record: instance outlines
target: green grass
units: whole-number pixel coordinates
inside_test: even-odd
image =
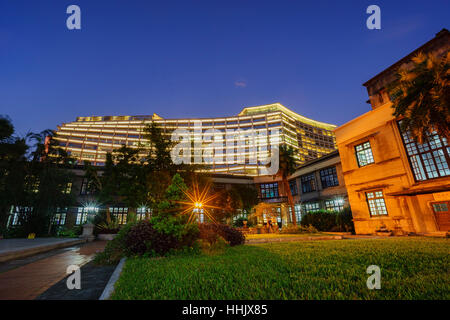
[[[112,299],[450,299],[450,265],[449,261],[450,243],[447,239],[413,238],[394,238],[389,239],[340,240],[328,241],[309,241],[259,244],[227,248],[225,252],[216,255],[176,256],[158,259],[138,258],[128,259],[121,276],[116,285]],[[369,276],[366,272],[367,267],[373,264],[381,267],[381,290],[367,290],[366,281]]]
[[[309,233],[289,234],[274,233],[258,234],[249,234],[245,235],[245,236],[247,240],[254,239],[259,239],[288,238],[312,237],[317,236],[331,236],[335,234],[328,233],[328,234],[321,233],[317,232],[319,233]]]

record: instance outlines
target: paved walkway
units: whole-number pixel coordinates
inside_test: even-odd
[[[9,260],[23,258],[23,257],[59,248],[71,246],[84,242],[85,240],[78,238],[37,238],[35,239],[4,239],[0,240],[0,262],[8,261]]]
[[[27,300],[35,298],[66,276],[66,270],[69,265],[77,265],[81,267],[92,260],[96,252],[102,251],[107,241],[96,241],[73,247],[69,250],[19,267],[15,269],[0,273],[0,300]]]

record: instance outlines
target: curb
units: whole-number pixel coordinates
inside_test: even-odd
[[[99,299],[100,300],[108,300],[113,292],[114,290],[114,286],[117,281],[118,280],[121,273],[126,260],[126,258],[122,258],[119,263],[115,269],[108,282],[104,289],[102,294]]]
[[[5,254],[0,254],[0,262],[4,262],[15,259],[23,258],[40,253],[42,253],[57,249],[68,247],[78,244],[84,243],[87,241],[80,239],[81,240],[76,240],[70,241],[53,244],[44,245],[16,251],[4,253]]]

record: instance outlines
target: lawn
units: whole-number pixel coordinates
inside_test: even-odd
[[[232,247],[219,254],[207,255],[176,256],[156,259],[140,258],[128,259],[120,278],[117,283],[112,299],[450,299],[450,242],[446,239],[416,238],[378,239],[286,242],[282,243],[269,243]],[[367,276],[366,270],[369,265],[378,265],[381,269],[381,290],[369,290],[366,285]]]
[[[247,240],[260,239],[289,238],[295,238],[317,236],[331,235],[332,234],[316,233],[307,233],[291,234],[271,233],[268,233],[264,234],[248,234],[245,236]]]

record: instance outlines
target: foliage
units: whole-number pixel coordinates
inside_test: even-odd
[[[413,139],[420,143],[428,140],[428,134],[435,129],[440,136],[450,139],[450,52],[447,52],[440,58],[433,54],[426,54],[420,52],[410,60],[412,64],[399,69],[397,80],[391,86],[389,91],[393,104],[394,111],[393,116],[402,118],[401,126],[404,132],[409,131]]]
[[[349,208],[346,208],[342,211],[338,212],[321,210],[317,212],[313,212],[307,213],[302,216],[301,225],[304,226],[308,226],[310,225],[321,231],[348,232],[354,232],[354,227],[351,212]]]
[[[104,265],[117,264],[120,259],[128,255],[129,253],[126,246],[126,239],[130,229],[136,224],[132,223],[128,223],[120,229],[116,237],[112,240],[107,243],[103,252],[97,253],[93,261],[97,264],[106,264]]]
[[[95,234],[115,234],[119,232],[120,228],[120,226],[117,221],[112,220],[111,222],[106,222],[106,221],[95,225]]]
[[[246,217],[239,217],[233,222],[233,226],[236,227],[243,227],[244,225],[243,221],[247,221],[247,225],[248,227],[252,227],[253,226],[253,222],[251,218],[250,220]]]
[[[68,228],[64,226],[60,226],[56,231],[56,236],[58,237],[77,238],[82,232],[82,227],[80,226],[76,226],[72,228]]]
[[[214,243],[221,236],[230,246],[240,245],[245,243],[245,238],[241,231],[237,229],[225,224],[208,223],[199,224],[199,231],[200,231],[199,235],[201,239],[211,243]]]
[[[314,226],[310,225],[306,226],[300,225],[294,226],[296,225],[290,225],[282,228],[280,232],[283,234],[293,234],[312,233],[318,233],[318,231]]]
[[[288,180],[288,176],[295,172],[296,164],[294,154],[294,150],[289,146],[283,144],[279,148],[279,168],[278,175],[280,175],[282,179],[281,183],[282,183],[284,191],[288,199],[288,204],[291,209],[291,212],[294,213],[295,211],[294,203],[293,199]],[[296,225],[297,223],[295,214],[292,214],[293,224]]]
[[[389,239],[368,239],[286,242],[228,247],[223,254],[173,256],[161,259],[130,258],[126,263],[112,296],[113,300],[179,299],[184,300],[272,300],[281,299],[285,300],[358,299],[397,300],[408,299],[450,300],[449,286],[450,274],[442,271],[450,268],[450,258],[448,254],[448,239],[416,238],[409,237]],[[382,274],[382,290],[368,290],[366,283],[368,276],[366,272],[367,267],[374,264],[380,266]]]

